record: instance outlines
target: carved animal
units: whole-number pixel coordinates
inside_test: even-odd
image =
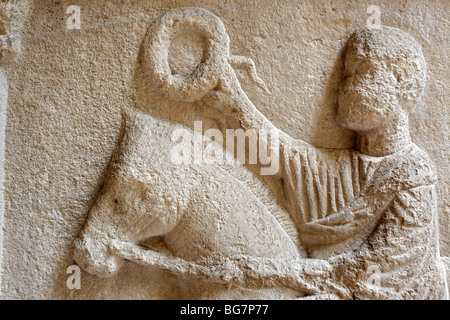
[[[88,220],[76,245],[75,258],[78,264],[86,270],[101,277],[115,276],[124,260],[111,252],[111,243],[117,242],[138,244],[152,237],[160,237],[174,257],[205,266],[218,266],[232,256],[245,256],[294,261],[306,255],[297,240],[297,231],[287,212],[279,205],[265,186],[242,165],[174,164],[170,157],[170,150],[176,146],[170,139],[171,133],[180,126],[141,114],[128,120],[119,152],[112,164],[109,176],[98,199],[89,214]],[[238,287],[230,289],[228,284],[213,283],[193,277],[180,277],[180,299],[250,298],[292,298],[301,297],[303,293],[284,287],[253,289]],[[209,143],[203,136],[203,143]]]

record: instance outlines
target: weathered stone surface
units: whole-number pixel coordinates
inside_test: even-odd
[[[4,166],[4,210],[0,218],[3,228],[1,264],[1,297],[9,299],[28,298],[90,299],[253,298],[365,298],[436,299],[444,297],[444,268],[450,254],[448,195],[448,96],[444,85],[449,82],[446,49],[448,43],[444,15],[449,9],[446,1],[394,3],[388,0],[380,2],[381,24],[395,28],[364,28],[370,15],[364,2],[230,1],[225,3],[205,1],[136,1],[122,5],[110,0],[79,1],[81,29],[66,29],[68,1],[24,1],[11,35],[20,39],[19,55],[1,62],[8,75],[9,88],[1,87],[2,96],[8,96]],[[171,137],[177,127],[192,135],[195,146],[194,121],[202,121],[202,133],[211,128],[280,129],[280,161],[277,175],[260,175],[260,164],[243,167],[237,164],[174,164],[169,152],[178,144]],[[82,267],[80,290],[67,287],[67,268],[75,263]],[[200,62],[201,66],[188,81],[172,73],[187,77]],[[199,137],[204,147],[212,145],[208,137]],[[198,9],[169,11],[178,7],[202,7]],[[5,12],[19,12],[12,4]],[[3,118],[7,104],[2,102]]]

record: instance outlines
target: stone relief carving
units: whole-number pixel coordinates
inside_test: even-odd
[[[271,132],[257,137],[279,155],[279,170],[272,178],[279,182],[283,196],[279,199],[254,171],[237,162],[175,164],[169,152],[176,146],[192,147],[192,140],[173,141],[173,132],[183,126],[140,113],[126,116],[120,148],[112,161],[108,178],[75,245],[74,259],[85,270],[101,277],[114,277],[125,260],[172,272],[179,278],[179,298],[186,299],[448,299],[444,269],[439,254],[434,166],[425,152],[412,143],[409,135],[408,116],[420,99],[426,82],[426,64],[420,47],[413,38],[398,29],[386,27],[378,29],[360,28],[348,40],[345,57],[345,75],[338,101],[337,120],[343,126],[357,132],[356,148],[347,150],[320,149],[282,133],[258,111],[240,86],[234,68],[247,67],[254,82],[268,91],[250,59],[230,55],[228,36],[221,20],[206,10],[195,8],[179,8],[162,15],[151,26],[144,42],[144,67],[148,80],[161,95],[172,100],[198,103],[204,107],[221,110],[226,127]],[[198,32],[207,44],[203,60],[191,75],[184,77],[172,73],[167,59],[172,36],[184,32]],[[191,132],[195,140],[219,153],[223,147],[197,132]],[[279,144],[275,146],[270,138],[277,133]],[[165,246],[151,246],[153,238]],[[255,167],[265,167],[259,161]]]

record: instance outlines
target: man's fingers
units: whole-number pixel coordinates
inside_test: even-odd
[[[225,102],[227,98],[226,94],[218,90],[212,90],[202,98],[202,102],[206,104],[209,107],[220,110],[220,111],[224,111],[224,102]]]

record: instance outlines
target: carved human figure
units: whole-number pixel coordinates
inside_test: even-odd
[[[320,149],[281,133],[280,144],[280,170],[277,176],[284,186],[285,202],[299,228],[301,243],[307,247],[310,257],[326,259],[333,265],[335,281],[347,287],[354,298],[363,299],[438,299],[446,297],[445,274],[440,258],[438,235],[435,185],[436,179],[435,169],[427,154],[411,141],[407,117],[418,102],[424,90],[426,79],[426,64],[420,47],[411,36],[395,28],[385,27],[374,29],[365,27],[355,31],[348,41],[345,57],[345,74],[338,100],[337,119],[341,125],[355,131],[357,135],[355,149],[335,150]],[[224,72],[217,88],[202,99],[207,105],[222,110],[230,126],[273,129],[273,125],[257,110],[242,91],[233,72],[229,69]]]

